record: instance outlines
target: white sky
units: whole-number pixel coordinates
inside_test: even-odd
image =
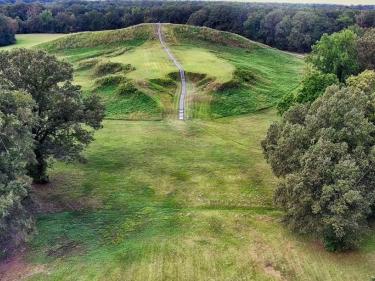
[[[242,2],[263,2],[284,3],[307,3],[332,4],[353,5],[375,5],[375,0],[239,0]]]

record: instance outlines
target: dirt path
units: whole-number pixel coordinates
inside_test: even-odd
[[[185,115],[185,103],[187,92],[186,81],[185,72],[182,66],[174,56],[166,44],[164,38],[161,28],[162,28],[162,24],[158,22],[158,36],[161,44],[171,61],[172,61],[179,71],[181,82],[181,90],[179,102],[179,110],[178,119],[181,120],[185,120],[186,116]]]

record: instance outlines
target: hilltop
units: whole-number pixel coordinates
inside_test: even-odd
[[[167,43],[187,72],[189,96],[187,102],[188,117],[211,118],[244,114],[270,107],[285,94],[297,86],[303,62],[299,58],[251,41],[241,36],[232,33],[214,30],[209,28],[170,24],[162,24]],[[142,24],[119,30],[80,33],[70,35],[39,45],[39,47],[65,58],[75,66],[76,72],[75,82],[83,86],[83,90],[89,94],[95,92],[103,96],[107,103],[107,118],[144,119],[160,119],[176,115],[179,85],[177,70],[162,49],[156,34],[156,24]]]

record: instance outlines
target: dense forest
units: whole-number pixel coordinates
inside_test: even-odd
[[[132,1],[119,1],[103,2],[97,1],[37,2],[6,3],[11,1],[5,1],[0,6],[0,45],[12,44],[15,40],[14,33],[68,33],[72,32],[104,30],[121,28],[145,22],[165,22],[205,26],[225,31],[233,32],[254,40],[285,50],[300,52],[309,52],[312,46],[325,33],[330,34],[355,25],[365,28],[375,27],[375,10],[370,6],[363,6],[350,7],[326,5],[293,5],[273,4],[192,2]]]

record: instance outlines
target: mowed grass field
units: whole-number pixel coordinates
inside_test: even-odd
[[[3,47],[0,47],[0,50],[9,50],[16,47],[21,48],[29,48],[42,43],[46,42],[65,36],[65,34],[20,34],[16,35],[16,44]]]
[[[277,181],[263,157],[260,144],[270,124],[279,118],[272,108],[274,102],[298,83],[303,64],[300,60],[272,49],[233,47],[179,37],[168,27],[164,27],[171,48],[189,73],[189,115],[197,117],[184,122],[175,120],[175,103],[178,99],[178,83],[171,83],[175,71],[156,41],[139,35],[113,47],[119,56],[108,56],[100,45],[94,48],[89,47],[53,52],[73,62],[76,68],[76,82],[82,84],[86,95],[94,90],[105,97],[108,117],[117,116],[107,109],[121,100],[115,95],[117,84],[96,89],[91,69],[79,69],[78,62],[98,57],[132,64],[136,70],[123,74],[147,95],[152,96],[163,113],[169,108],[171,114],[163,116],[157,121],[149,121],[147,115],[139,115],[141,120],[105,120],[102,129],[96,133],[95,140],[85,153],[86,162],[67,164],[56,162],[50,170],[51,185],[34,187],[34,196],[38,207],[37,230],[19,259],[9,264],[4,280],[73,280],[97,281],[118,280],[208,280],[229,281],[245,280],[370,281],[375,274],[375,235],[371,232],[358,251],[340,254],[327,253],[313,238],[297,236],[287,230],[281,222],[282,213],[273,203],[272,196]],[[233,88],[224,85],[234,80],[238,69],[253,72],[256,83],[241,81]],[[248,113],[241,111],[253,104]],[[213,119],[215,113],[223,118]],[[188,60],[185,51],[192,59]]]
[[[38,233],[28,245],[26,260],[37,268],[42,264],[44,268],[27,280],[257,280],[370,280],[374,270],[375,254],[369,241],[361,251],[345,254],[328,254],[318,243],[305,237],[294,236],[286,230],[280,222],[281,212],[272,204],[272,196],[275,180],[263,158],[259,144],[270,123],[277,118],[272,110],[260,113],[236,118],[225,118],[215,122],[195,120],[184,123],[176,121],[105,121],[104,127],[96,136],[96,140],[86,152],[87,163],[71,165],[57,164],[51,172],[52,186],[37,190],[42,199],[41,204],[50,214],[40,214],[37,225]],[[57,202],[51,211],[51,202]]]

